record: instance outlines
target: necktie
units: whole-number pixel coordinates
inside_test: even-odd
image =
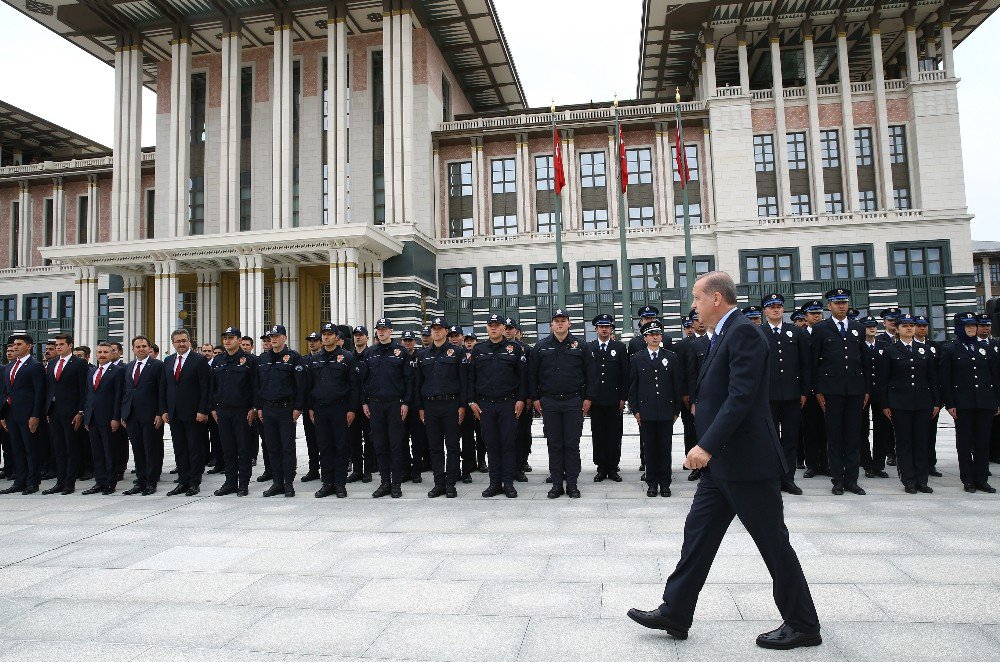
[[[912,355],[913,351],[913,349],[912,345],[907,345],[906,348],[908,353]]]
[[[14,383],[14,379],[17,372],[21,363],[21,359],[17,359],[15,363],[11,370],[9,381],[9,386],[12,387]],[[6,399],[6,402],[8,405],[12,403],[12,398],[9,394]]]
[[[840,333],[842,337],[846,339],[847,333],[845,325],[843,321],[839,321],[838,324],[840,328]]]
[[[608,349],[607,348],[606,343],[601,343],[600,348],[601,351],[604,352]]]
[[[55,380],[58,382],[60,379],[65,359],[61,357],[56,367],[55,374]]]
[[[772,327],[773,333],[775,337],[780,337],[780,329],[777,327]]]
[[[101,381],[102,375],[104,370],[104,366],[100,366],[96,374],[94,384],[94,390],[97,390]]]
[[[718,334],[716,333],[711,336],[710,341],[710,345],[709,350],[711,353],[711,351],[716,343],[717,337],[718,339]]]
[[[136,361],[136,365],[134,371],[133,377],[133,381],[134,385],[137,384],[141,370],[141,363]]]
[[[183,357],[178,354],[174,373],[175,381],[178,381],[182,367]]]
[[[658,352],[655,351],[651,353],[651,359],[654,363],[657,359]]]

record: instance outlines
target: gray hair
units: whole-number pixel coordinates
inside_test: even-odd
[[[735,305],[737,301],[736,283],[728,273],[721,271],[713,271],[705,274],[696,280],[696,285],[700,283],[703,290],[706,295],[710,295],[718,292],[725,303]]]

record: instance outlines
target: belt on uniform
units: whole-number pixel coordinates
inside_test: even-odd
[[[458,395],[452,394],[453,395],[448,395],[426,396],[422,399],[429,402],[438,401],[453,401],[458,399]]]
[[[292,404],[291,399],[283,399],[281,400],[261,400],[263,407],[270,408],[289,408]]]
[[[516,394],[512,393],[507,395],[495,398],[485,397],[480,397],[477,399],[477,403],[482,403],[497,404],[507,402],[516,398]]]
[[[559,401],[567,400],[575,398],[580,396],[580,392],[579,391],[570,393],[562,394],[555,394],[543,393],[542,397],[553,399]]]
[[[317,401],[313,404],[320,406],[332,406],[336,405],[347,404],[349,398],[346,396],[344,397],[329,401]]]
[[[402,403],[402,399],[397,397],[398,398],[385,398],[369,396],[368,398],[368,402],[379,403]]]

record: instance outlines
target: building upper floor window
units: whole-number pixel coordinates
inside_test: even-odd
[[[46,294],[44,295],[28,295],[23,297],[24,315],[24,320],[45,320],[50,318],[51,314],[51,296]]]
[[[651,150],[648,148],[626,149],[626,156],[629,185],[648,184],[652,183]]]
[[[832,130],[822,130],[820,136],[822,168],[836,168],[840,166],[839,139],[839,131],[834,129]]]
[[[905,127],[901,125],[888,126],[889,136],[889,155],[891,164],[902,164],[907,162],[905,131]]]
[[[944,273],[945,267],[944,263],[945,253],[943,245],[932,245],[905,246],[891,247],[891,253],[893,272],[893,276],[913,276],[940,275]]]
[[[13,296],[0,299],[0,321],[14,321],[17,319],[16,310],[16,297]]]
[[[870,274],[870,270],[868,252],[862,248],[849,248],[842,250],[822,250],[817,253],[817,277],[822,280],[843,279],[856,279],[867,278]]]
[[[517,269],[496,269],[487,271],[487,280],[489,287],[489,296],[514,296],[520,294],[520,271]]]
[[[515,159],[510,158],[492,160],[492,191],[495,194],[510,193],[516,192],[515,175]]]
[[[606,187],[606,156],[604,152],[586,152],[580,154],[581,183],[581,187],[585,188],[602,187]]]
[[[858,166],[873,166],[873,146],[872,129],[869,127],[861,127],[854,130],[856,158]]]
[[[829,214],[840,214],[844,212],[843,201],[843,196],[841,192],[824,192],[825,211]]]
[[[473,192],[472,181],[472,166],[471,162],[459,162],[448,164],[449,180],[449,197],[454,197],[471,196]]]
[[[614,265],[611,263],[605,263],[594,265],[586,265],[581,267],[580,280],[580,287],[583,292],[606,292],[614,290]]]
[[[544,191],[553,190],[554,186],[553,181],[554,181],[553,158],[550,154],[546,156],[535,156],[535,179],[537,191]]]
[[[631,262],[629,266],[630,280],[632,290],[649,289],[660,289],[666,286],[664,278],[662,261],[658,260],[651,261]]]
[[[859,191],[859,207],[861,212],[867,212],[876,211],[877,208],[875,191],[872,190]]]
[[[763,253],[744,254],[743,263],[745,274],[745,282],[750,283],[790,282],[794,279],[793,268],[794,258],[791,252],[767,252]]]
[[[447,272],[442,275],[442,286],[444,298],[470,298],[474,296],[474,275],[472,271],[461,271],[459,272]]]
[[[766,195],[764,196],[758,196],[757,200],[758,210],[758,217],[775,217],[779,215],[777,197],[772,195]]]
[[[698,149],[696,145],[685,145],[684,149],[686,157],[689,178],[692,182],[700,179],[699,170]],[[671,147],[671,163],[676,164],[677,160],[677,152],[676,147]],[[675,164],[673,169],[673,182],[680,182],[680,175],[677,171]]]
[[[753,135],[755,170],[757,172],[774,172],[774,167],[773,136],[769,134]]]
[[[789,170],[806,170],[808,167],[807,163],[806,150],[805,133],[798,132],[786,134]]]
[[[790,213],[792,215],[807,215],[811,214],[810,194],[801,193],[803,194],[792,194],[790,197],[790,202],[791,206]]]

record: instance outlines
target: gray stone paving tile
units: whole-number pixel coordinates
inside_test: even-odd
[[[121,621],[130,619],[148,608],[147,605],[117,601],[99,601],[55,599],[36,604],[30,609],[4,623],[4,637],[17,640],[88,641],[95,640],[101,632],[115,626]]]
[[[630,607],[648,610],[661,605],[664,583],[626,583],[606,582],[603,586],[601,609],[601,617],[607,619],[622,619]],[[695,616],[695,620],[741,620],[742,616],[727,586],[717,585],[706,585],[699,595]]]
[[[60,547],[29,561],[32,565],[41,566],[73,567],[84,568],[88,567],[99,568],[124,568],[164,551],[163,547],[136,545],[107,545],[79,544]]]
[[[4,545],[0,545],[0,566],[21,562],[41,554],[44,554],[52,549],[52,545],[42,544],[27,544],[5,541]]]
[[[965,624],[920,623],[909,624],[895,623],[835,623],[823,629],[824,638],[840,648],[851,662],[909,662],[915,660],[958,662],[970,660],[997,662],[1000,658],[1000,650],[995,639],[976,626]]]
[[[885,585],[866,584],[859,586],[871,600],[877,604],[896,621],[926,623],[966,623],[995,624],[1000,623],[1000,588],[993,585],[984,586],[928,584],[914,585]]]
[[[328,551],[358,553],[394,552],[404,549],[416,536],[415,534],[403,533],[381,533],[374,530],[333,534],[327,533],[325,539],[312,547],[310,551],[321,552]]]
[[[311,609],[299,609],[277,608],[232,640],[227,648],[277,652],[314,654],[324,652],[346,655],[361,656],[381,633],[392,618],[390,614]]]
[[[342,554],[324,551],[319,552],[312,549],[306,550],[283,550],[266,549],[255,551],[225,567],[226,572],[243,572],[269,574],[275,573],[284,574],[323,574],[342,558]]]
[[[153,579],[121,595],[122,599],[158,603],[221,603],[252,585],[260,579],[263,575],[229,572],[181,571],[159,571]]]
[[[244,529],[233,529],[234,536],[229,545],[235,547],[263,548],[274,549],[310,549],[329,539],[330,533],[325,531]]]
[[[528,621],[527,617],[504,617],[473,615],[455,616],[430,616],[415,614],[402,614],[393,619],[368,650],[364,656],[380,658],[401,656],[408,659],[440,661],[477,661],[512,660],[516,658]]]
[[[928,553],[961,555],[968,554],[1000,554],[1000,536],[992,535],[984,535],[974,528],[964,531],[948,531],[946,535],[942,535],[942,532],[920,532],[912,534],[914,538],[927,547]]]
[[[424,613],[435,614],[461,614],[465,612],[482,585],[482,581],[458,581],[391,579],[373,579],[353,595],[341,608],[348,610],[361,611]]]
[[[629,581],[636,582],[656,580],[660,578],[660,571],[655,558],[631,557],[563,556],[552,556],[544,578],[556,581],[581,581],[586,582]]]
[[[820,646],[797,649],[791,652],[768,650],[757,647],[755,641],[757,636],[780,625],[779,621],[704,622],[696,620],[693,624],[688,639],[675,643],[678,660],[714,661],[719,660],[743,661],[748,660],[794,660],[798,662],[837,662],[855,659],[848,656],[837,646],[830,642],[825,627],[823,632],[824,642]],[[653,637],[670,638],[664,633],[654,633]],[[632,623],[637,628],[641,627]]]
[[[858,587],[848,584],[834,584],[810,583],[809,587],[817,612],[822,623],[837,621],[892,621],[891,617],[874,602]],[[780,621],[781,617],[774,602],[772,583],[762,584],[732,585],[728,587],[743,619],[754,621]]]
[[[0,569],[0,596],[19,594],[25,589],[33,585],[55,577],[69,570],[65,567],[40,567],[29,565],[15,565]]]
[[[132,662],[283,662],[291,658],[283,654],[264,653],[242,650],[212,649],[204,648],[183,648],[160,646],[150,646],[137,655]]]
[[[340,606],[360,589],[368,580],[353,578],[277,574],[265,576],[225,599],[228,604],[249,604],[265,606],[333,609]]]
[[[556,657],[567,660],[606,660],[617,662],[624,660],[678,660],[674,642],[669,636],[658,636],[656,632],[642,628],[623,616],[621,621],[606,619],[550,618],[532,618],[520,650],[519,660],[531,661]]]
[[[509,616],[542,616],[557,613],[572,614],[579,617],[600,617],[602,601],[601,583],[534,581],[485,581],[468,610],[470,614]]]
[[[559,530],[564,533],[601,534],[608,535],[643,534],[648,531],[647,522],[642,519],[629,519],[608,517],[592,518],[572,516],[561,519]]]
[[[452,555],[445,561],[440,563],[431,577],[437,579],[494,580],[518,580],[529,581],[537,579],[543,575],[548,563],[547,557],[541,556],[499,555]]]
[[[27,587],[16,593],[17,597],[42,598],[67,598],[97,600],[115,600],[123,593],[156,577],[156,573],[148,570],[85,568],[83,569],[70,569],[51,578]]]
[[[819,556],[800,557],[800,561],[807,580],[813,583],[904,583],[913,580],[883,556],[865,556],[861,555],[843,556],[825,555]]]
[[[915,581],[922,583],[970,584],[980,584],[985,583],[1000,584],[1000,555],[946,555],[937,556],[896,556],[890,561]]]
[[[143,560],[137,562],[130,567],[138,569],[161,570],[206,571],[221,570],[245,558],[254,553],[254,549],[250,548],[204,547],[193,547],[177,546]]]
[[[811,532],[803,535],[814,547],[827,554],[868,554],[883,555],[890,554],[894,555],[903,554],[925,554],[929,552],[928,546],[909,533],[880,533],[876,532],[862,533],[833,533]]]
[[[405,548],[406,553],[425,554],[497,554],[505,548],[505,536],[475,533],[471,534],[435,534],[417,535]]]
[[[102,641],[187,647],[196,642],[200,646],[221,648],[229,641],[237,637],[272,610],[267,607],[238,605],[165,604],[156,605],[112,629],[100,634],[98,639]]]
[[[0,622],[5,622],[19,617],[33,608],[45,600],[33,598],[8,598],[4,597],[0,599]],[[5,623],[4,628],[7,627]]]
[[[513,554],[542,555],[570,554],[577,555],[605,555],[605,536],[600,535],[567,534],[554,533],[550,534],[529,534],[509,536],[503,552]]]
[[[521,515],[514,517],[505,515],[501,516],[484,516],[471,523],[467,531],[496,534],[544,534],[551,531],[555,531],[558,527],[558,518],[540,515],[536,516],[527,516]]]
[[[132,660],[144,650],[145,646],[106,643],[59,641],[27,641],[14,644],[0,653],[0,662],[38,662],[42,660],[58,660],[62,662],[93,662],[98,659],[104,662],[127,662]]]
[[[316,514],[307,514],[293,515],[285,513],[281,514],[268,514],[254,513],[256,514],[237,515],[229,520],[225,526],[239,530],[261,529],[270,530],[294,530],[299,529],[312,530],[311,523],[321,518]]]
[[[440,555],[380,554],[360,554],[348,553],[324,573],[331,576],[371,578],[402,578],[419,579],[428,578],[445,559]]]
[[[610,555],[645,556],[661,556],[666,557],[675,555],[679,557],[683,538],[682,533],[647,533],[649,534],[619,535],[607,535],[605,543],[606,553]]]

